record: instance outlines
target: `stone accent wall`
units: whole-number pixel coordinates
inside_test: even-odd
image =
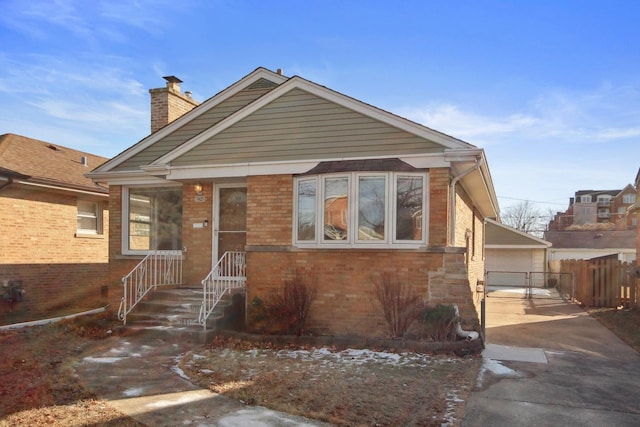
[[[109,219],[108,202],[102,199],[103,235],[85,236],[77,235],[77,198],[76,194],[35,190],[30,188],[12,185],[3,189],[0,195],[0,222],[3,226],[0,235],[0,287],[6,281],[21,280],[26,293],[23,302],[14,308],[35,313],[46,313],[49,309],[62,307],[97,308],[103,300],[101,287],[107,284]],[[0,300],[0,314],[8,310],[8,305]]]

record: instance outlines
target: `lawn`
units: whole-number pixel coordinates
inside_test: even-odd
[[[217,340],[184,356],[179,365],[193,381],[215,392],[227,395],[250,404],[258,404],[296,414],[315,417],[339,425],[442,425],[457,425],[464,411],[464,402],[474,385],[481,360],[476,357],[461,358],[450,355],[422,355],[414,353],[398,354],[390,352],[364,351],[332,351],[308,347],[294,348],[266,345],[259,348],[245,342]],[[108,313],[59,322],[55,324],[0,332],[0,426],[60,426],[81,425],[104,426],[143,426],[140,423],[118,412],[82,388],[75,373],[80,354],[101,340],[108,339],[116,325]],[[640,352],[640,311],[592,309],[588,312]]]

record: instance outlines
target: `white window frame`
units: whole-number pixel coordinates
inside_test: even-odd
[[[89,235],[103,235],[102,210],[102,203],[98,201],[95,201],[83,199],[77,199],[77,213],[76,218],[90,218],[95,219],[96,223],[95,229],[85,229],[77,227],[76,230],[76,236]],[[89,215],[85,213],[80,212],[80,203],[87,204],[91,204],[93,207],[93,215]]]
[[[628,204],[632,204],[636,202],[636,194],[632,193],[628,193],[623,195],[623,203]]]
[[[129,217],[129,190],[137,188],[151,188],[158,187],[156,188],[173,187],[182,187],[181,184],[164,183],[166,184],[146,184],[124,185],[122,186],[121,199],[122,204],[121,215],[121,253],[124,255],[146,255],[154,251],[152,250],[133,250],[129,249],[129,244],[130,240],[129,229],[130,222]]]
[[[428,192],[429,184],[428,173],[424,172],[348,172],[345,173],[298,177],[294,178],[293,211],[293,233],[292,240],[294,246],[306,248],[387,248],[412,249],[427,246],[428,214]],[[358,211],[359,207],[358,190],[360,177],[377,177],[385,176],[385,235],[383,240],[359,240],[358,225]],[[420,177],[423,182],[422,193],[421,238],[417,240],[396,240],[397,215],[396,208],[398,177]],[[344,240],[324,240],[325,208],[325,180],[333,178],[348,178],[348,208],[347,235]],[[315,238],[311,240],[299,240],[298,235],[298,218],[299,182],[315,180],[316,191],[315,200]]]
[[[591,195],[581,195],[580,198],[580,203],[592,203],[593,199]]]

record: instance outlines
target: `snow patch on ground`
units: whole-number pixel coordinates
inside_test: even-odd
[[[486,373],[490,373],[498,377],[516,378],[521,377],[521,374],[514,370],[505,366],[499,361],[491,359],[483,359],[483,364],[478,375],[477,386],[482,387],[484,383]]]
[[[454,425],[456,421],[456,409],[459,404],[464,402],[464,400],[459,398],[458,391],[454,390],[447,393],[447,396],[446,400],[447,404],[446,411],[444,415],[445,422],[441,424],[441,427],[446,427]]]
[[[116,363],[126,358],[122,357],[86,357],[83,359],[85,362],[100,363]]]

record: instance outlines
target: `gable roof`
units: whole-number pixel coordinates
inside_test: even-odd
[[[554,249],[636,249],[636,230],[603,230],[557,231],[553,230],[545,232],[545,238],[553,244]]]
[[[122,184],[160,183],[164,180],[187,181],[279,173],[297,174],[307,172],[321,162],[397,158],[417,168],[450,167],[458,174],[465,173],[461,182],[484,215],[497,218],[499,208],[483,150],[468,143],[378,108],[297,76],[288,78],[263,68],[259,68],[171,123],[131,147],[89,174],[94,180]],[[468,174],[469,166],[480,165]]]
[[[158,131],[151,134],[94,170],[95,173],[105,172],[114,170],[131,158],[178,131],[188,123],[193,121],[222,105],[226,101],[238,94],[243,90],[251,87],[269,89],[287,80],[284,76],[261,67],[254,71],[213,96],[179,118],[168,124]],[[193,135],[189,134],[182,136],[187,138],[174,145],[168,147],[160,154],[165,154],[183,142],[200,133],[204,129],[195,129]],[[230,107],[227,115],[237,111]],[[211,122],[205,122],[204,126],[211,126]],[[239,104],[236,108],[241,108],[245,105]],[[223,114],[218,120],[227,116]],[[268,86],[269,81],[274,86]]]
[[[98,166],[105,162],[107,158],[76,150],[62,146],[14,134],[5,134],[0,136],[0,175],[22,183],[71,190],[78,190],[104,194],[108,194],[108,189],[102,186],[97,185],[89,178],[84,175],[91,170],[91,166]],[[83,156],[86,160],[86,166],[82,162]]]
[[[490,248],[539,248],[543,249],[552,246],[551,242],[541,239],[491,219],[487,218],[485,230],[485,247]]]

